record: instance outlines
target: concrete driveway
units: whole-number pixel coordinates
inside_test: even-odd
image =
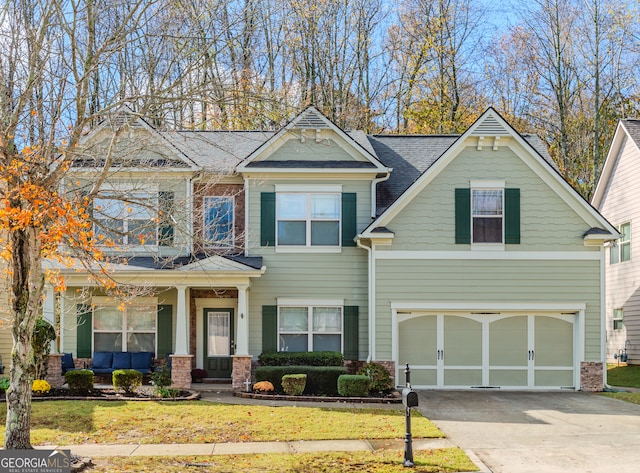
[[[640,471],[640,406],[594,394],[575,392],[426,391],[420,391],[418,409],[441,429],[453,443],[474,454],[494,473],[560,473],[577,472],[620,473]]]

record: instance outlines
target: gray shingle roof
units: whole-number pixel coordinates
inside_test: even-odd
[[[623,125],[631,139],[633,140],[638,147],[640,147],[640,120],[636,119],[626,119],[622,121]]]
[[[158,258],[154,257],[137,257],[125,258],[128,267],[142,269],[177,269],[181,267],[207,258],[212,255],[202,253],[179,257]],[[221,257],[243,264],[252,268],[259,269],[262,267],[262,257],[246,257],[242,255],[220,255]]]
[[[390,205],[422,174],[458,139],[460,135],[370,135],[369,140],[379,159],[385,165],[393,168],[390,178],[378,184],[377,203],[378,215]],[[525,134],[521,135],[553,168],[558,169],[549,154],[543,141],[536,135]]]

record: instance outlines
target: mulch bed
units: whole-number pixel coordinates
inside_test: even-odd
[[[110,389],[96,389],[90,390],[88,394],[79,394],[71,393],[68,389],[58,388],[54,388],[47,394],[33,394],[32,401],[71,400],[86,400],[109,401],[172,401],[195,400],[200,399],[200,393],[189,390],[183,390],[179,391],[176,397],[164,398],[157,397],[152,389],[140,389],[132,394],[127,394]],[[0,394],[0,402],[6,401],[5,394]]]
[[[377,396],[373,395],[366,397],[320,396],[322,395],[301,395],[297,396],[282,394],[275,394],[244,392],[233,392],[234,396],[244,398],[263,400],[301,401],[320,402],[338,402],[361,403],[378,403],[383,404],[402,403],[402,396],[399,392],[394,390],[388,393]]]

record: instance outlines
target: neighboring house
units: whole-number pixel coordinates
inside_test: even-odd
[[[626,119],[619,123],[592,200],[593,205],[614,225],[621,235],[619,239],[608,248],[606,262],[606,324],[607,332],[606,357],[608,362],[616,362],[620,355],[626,354],[630,363],[640,364],[640,260],[637,253],[640,239],[640,120]]]
[[[160,132],[138,119],[116,141],[114,169],[93,207],[94,217],[104,225],[96,232],[118,239],[117,247],[105,250],[128,256],[127,264],[114,264],[110,273],[120,282],[138,285],[139,296],[120,300],[109,299],[79,268],[62,269],[68,288],[59,302],[62,313],[62,350],[89,359],[94,351],[153,351],[160,358],[172,353],[175,384],[189,385],[188,369],[203,367],[211,378],[233,379],[234,388],[241,389],[257,356],[264,351],[340,350],[351,362],[379,361],[389,368],[399,385],[404,383],[404,364],[410,363],[414,387],[540,389],[601,389],[604,382],[604,259],[603,244],[618,237],[617,231],[560,176],[539,139],[517,133],[491,108],[461,136],[392,136],[343,131],[311,107],[278,132]],[[92,160],[106,152],[118,117],[91,132],[82,143],[88,158],[76,161],[66,189],[80,192],[92,183]],[[129,192],[149,205],[129,204],[126,209],[112,199],[115,192]]]

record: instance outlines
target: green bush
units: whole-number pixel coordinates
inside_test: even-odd
[[[281,381],[283,390],[286,394],[291,395],[300,395],[304,392],[306,384],[307,378],[307,374],[288,374],[283,376]]]
[[[392,379],[388,371],[383,365],[371,361],[358,371],[357,375],[365,375],[369,377],[370,383],[369,391],[379,393],[390,391],[394,388]]]
[[[262,353],[258,358],[260,366],[343,366],[344,362],[344,358],[340,352],[324,351],[326,352],[286,352]]]
[[[71,392],[77,394],[87,394],[94,388],[94,373],[90,370],[83,369],[79,370],[69,371],[64,374],[65,381],[68,385]]]
[[[340,375],[347,373],[346,368],[342,366],[329,366],[325,367],[313,366],[261,366],[256,368],[255,374],[256,382],[263,381],[270,381],[273,385],[276,392],[283,393],[282,382],[282,377],[287,374],[307,374],[307,380],[305,392],[309,394],[328,395],[337,395],[337,381]]]
[[[48,368],[48,357],[50,353],[51,346],[51,342],[56,340],[56,333],[55,329],[50,323],[40,316],[37,320],[32,339],[32,345],[34,353],[34,360],[35,372],[34,379],[40,380],[44,380],[47,374]]]
[[[151,375],[150,374],[151,381],[150,381],[153,386],[156,393],[159,397],[174,397],[176,396],[171,396],[171,392],[168,388],[172,382],[170,369],[166,365],[162,365],[155,369]]]
[[[0,393],[4,393],[8,389],[10,385],[10,381],[9,378],[5,377],[1,377],[3,378],[0,378]]]
[[[365,397],[369,395],[370,380],[368,376],[364,375],[350,375],[347,374],[339,376],[337,385],[340,396],[361,397]]]
[[[115,389],[122,389],[125,393],[129,394],[133,393],[134,389],[142,385],[143,375],[141,372],[131,369],[122,369],[113,371],[112,378],[113,385]]]

